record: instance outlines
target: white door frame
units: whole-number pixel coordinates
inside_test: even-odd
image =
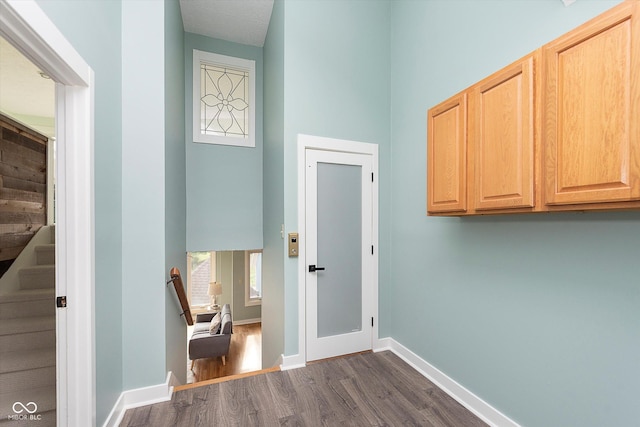
[[[56,295],[67,295],[68,303],[67,309],[56,309],[57,358],[57,426],[95,426],[96,416],[94,316],[94,158],[93,154],[94,140],[94,76],[92,70],[59,31],[34,0],[0,0],[0,34],[56,82],[57,197],[56,256]]]
[[[306,206],[305,202],[306,184],[306,150],[311,149],[360,154],[371,155],[374,176],[372,200],[373,211],[372,216],[372,239],[374,247],[373,272],[372,277],[373,283],[372,288],[376,290],[372,296],[373,309],[375,320],[372,335],[372,345],[374,349],[378,339],[378,214],[379,209],[378,202],[378,193],[379,189],[378,182],[378,145],[374,144],[329,138],[298,134],[297,143],[298,181],[298,231],[299,235],[298,280],[298,356],[291,358],[287,358],[288,366],[283,367],[304,366],[307,360],[306,349],[306,255],[305,247],[306,243]]]
[[[373,184],[372,156],[368,155],[321,150],[306,149],[306,213],[305,236],[307,241],[304,265],[321,264],[332,270],[331,260],[318,258],[318,228],[322,224],[318,224],[320,188],[319,173],[322,163],[345,167],[352,171],[357,170],[358,189],[361,193],[359,224],[360,238],[357,242],[358,249],[350,254],[360,260],[360,290],[358,298],[360,303],[359,329],[332,333],[325,336],[319,336],[319,320],[320,308],[318,298],[320,294],[319,283],[325,283],[321,286],[331,286],[327,279],[321,279],[322,273],[307,272],[305,276],[306,304],[306,353],[307,361],[323,359],[372,349],[373,344],[372,339],[373,325],[371,321],[375,316],[372,305],[374,262],[374,255],[372,242]],[[349,324],[352,328],[357,325]]]

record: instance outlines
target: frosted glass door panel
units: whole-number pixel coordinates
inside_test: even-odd
[[[373,329],[370,322],[374,315],[372,300],[378,284],[372,274],[377,271],[371,251],[372,246],[374,177],[372,155],[306,148],[305,153],[305,225],[301,228],[304,238],[305,296],[306,361],[317,360],[371,349]],[[327,143],[324,139],[305,136],[314,143]]]
[[[317,265],[326,269],[317,272],[317,297],[318,305],[317,320],[317,337],[325,337],[362,330],[362,167],[357,165],[349,165],[326,163],[317,163]]]

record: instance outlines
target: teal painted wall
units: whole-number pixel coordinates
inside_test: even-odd
[[[287,259],[279,225],[286,224],[286,232],[297,231],[295,135],[299,132],[379,143],[381,167],[380,255],[381,335],[393,337],[522,425],[628,425],[635,421],[633,397],[639,395],[640,330],[637,243],[640,239],[639,212],[503,216],[459,219],[425,217],[425,169],[426,109],[616,3],[579,1],[567,9],[559,1],[517,2],[494,1],[286,2],[276,0],[264,53],[265,101],[264,176],[264,207],[257,222],[264,220],[265,268],[264,365],[270,366],[282,352],[289,355],[297,353],[297,260]],[[165,295],[156,290],[175,254],[154,252],[144,265],[155,272],[141,284],[126,280],[124,292],[117,282],[134,270],[131,264],[123,265],[124,247],[150,236],[123,237],[131,228],[133,191],[150,179],[137,181],[132,171],[138,159],[130,150],[151,145],[147,138],[125,140],[134,145],[123,150],[123,103],[133,102],[121,90],[131,84],[134,63],[122,60],[122,42],[137,43],[159,31],[158,24],[169,18],[152,6],[143,19],[151,21],[149,36],[122,27],[120,2],[48,1],[37,2],[96,72],[96,376],[97,424],[102,424],[123,389],[161,383],[173,356],[167,354],[170,322],[153,345],[122,330],[145,316],[161,325],[171,310]],[[149,168],[157,166],[160,185],[149,206],[167,219],[144,225],[160,248],[168,248],[163,232],[179,238],[180,230],[165,224],[182,213],[163,205],[170,194],[179,196],[179,184],[170,187],[168,167],[159,158],[176,148],[153,146]],[[210,146],[194,152],[188,125],[185,165],[207,171],[221,158],[244,168],[251,162]],[[167,60],[178,52],[163,35],[167,48],[161,52],[152,40],[151,62],[176,77]],[[112,303],[132,298],[150,300],[150,307],[142,311]],[[190,93],[190,41],[185,35],[185,95]],[[143,88],[144,92],[159,88],[161,105],[175,88],[163,81]],[[242,208],[224,212],[255,224],[255,219]],[[167,122],[161,141],[170,140],[180,123]],[[207,39],[203,46],[222,46],[218,53],[240,55],[225,50],[228,43]],[[257,226],[240,240],[251,241],[263,232]],[[172,107],[152,112],[165,121]],[[140,354],[151,357],[148,366],[139,367]],[[205,218],[191,218],[187,196],[187,223]],[[187,95],[186,118],[190,117],[190,103]],[[124,193],[122,184],[135,186]]]
[[[95,279],[96,401],[96,419],[98,426],[104,422],[123,389],[122,370],[122,308],[122,290],[120,283],[122,272],[122,151],[121,6],[119,2],[90,2],[39,0],[38,4],[95,72]]]
[[[165,108],[164,3],[153,0],[139,0],[134,2],[124,1],[122,5],[122,138],[122,259],[123,385],[125,390],[163,383],[166,377],[165,332],[165,232]],[[146,324],[156,325],[150,328],[138,327],[143,319]],[[144,22],[144,32],[140,28],[140,22]]]
[[[179,4],[177,0],[165,1],[165,140],[165,236],[165,265],[164,272],[166,280],[170,279],[169,272],[172,267],[176,267],[186,275],[186,180],[184,99],[185,95],[183,59],[184,55],[184,32]],[[181,383],[186,383],[185,347],[187,340],[186,325],[184,319],[178,315],[182,312],[173,286],[165,286],[165,305],[166,371],[172,371]]]
[[[263,203],[262,185],[263,117],[262,48],[242,45],[186,32],[184,57],[186,102],[185,106],[186,122],[187,216],[187,250],[192,251],[260,249],[263,245],[262,207]],[[193,143],[192,116],[192,80],[193,49],[252,60],[256,61],[256,148],[251,148],[197,143]]]
[[[393,2],[391,59],[392,151],[392,223],[391,280],[381,284],[393,304],[382,330],[523,426],[619,426],[637,424],[637,397],[640,393],[640,311],[640,264],[637,259],[640,239],[640,213],[577,213],[463,218],[437,218],[425,216],[426,204],[425,174],[426,110],[432,106],[614,5],[612,1],[578,1],[566,9],[560,1],[397,1]]]
[[[388,265],[384,258],[389,255],[388,222],[390,158],[390,68],[389,64],[391,3],[386,1],[316,1],[284,2],[284,124],[284,211],[285,233],[298,231],[297,216],[297,137],[299,133],[379,144],[380,165],[381,245],[380,277],[385,281],[388,276]],[[298,354],[298,328],[305,324],[298,316],[298,258],[285,258],[284,264],[285,344],[284,355]],[[284,240],[281,247],[284,252]]]
[[[284,0],[275,0],[270,23],[264,47],[264,119],[263,190],[265,195],[263,208],[264,236],[263,261],[263,287],[264,291],[262,313],[262,357],[263,367],[271,367],[278,361],[284,350],[284,242],[280,232],[284,219],[284,80],[285,76],[284,63]]]
[[[166,265],[176,258],[175,253],[165,255],[165,232],[182,238],[180,260],[184,263],[184,226],[177,223],[165,224],[165,213],[172,221],[181,216],[180,209],[165,205],[165,131],[168,151],[178,146],[178,157],[182,152],[182,172],[176,174],[181,183],[166,179],[174,185],[167,194],[184,194],[184,118],[182,105],[165,105],[165,96],[184,100],[182,27],[177,2],[158,3],[47,1],[38,3],[94,70],[96,83],[95,98],[96,305],[96,422],[102,424],[123,390],[163,383],[168,368],[176,371],[179,378],[186,375],[186,367],[167,343],[186,336],[167,315],[171,310],[164,285]],[[152,319],[155,324],[165,324],[166,329],[156,328],[150,333],[123,326],[139,323],[140,318]],[[141,130],[140,121],[159,123],[159,127]],[[150,77],[147,72],[150,63],[160,72]],[[140,20],[146,21],[146,32],[139,31]],[[145,257],[139,257],[139,247],[145,247]],[[165,72],[178,81],[165,81]],[[169,57],[165,65],[165,40]],[[150,217],[149,221],[139,222],[142,216]],[[176,115],[170,109],[174,107],[181,112]],[[187,216],[182,212],[182,225]],[[175,59],[180,66],[175,70]],[[141,299],[147,302],[140,307]]]

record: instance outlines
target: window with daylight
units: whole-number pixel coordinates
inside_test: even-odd
[[[193,49],[193,136],[194,142],[218,144],[248,147],[255,147],[255,61],[215,54]]]
[[[208,289],[210,281],[215,281],[216,275],[216,255],[212,250],[207,252],[188,252],[187,257],[187,261],[188,273],[187,277],[188,299],[190,303],[191,310],[195,313],[199,311],[203,311],[211,304],[211,298],[208,294]]]
[[[257,250],[255,251],[246,251],[245,254],[245,306],[260,305],[262,296],[262,250]]]

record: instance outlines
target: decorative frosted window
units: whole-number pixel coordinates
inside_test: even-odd
[[[193,55],[193,136],[195,142],[251,147],[255,147],[255,61],[243,59],[194,50]]]

